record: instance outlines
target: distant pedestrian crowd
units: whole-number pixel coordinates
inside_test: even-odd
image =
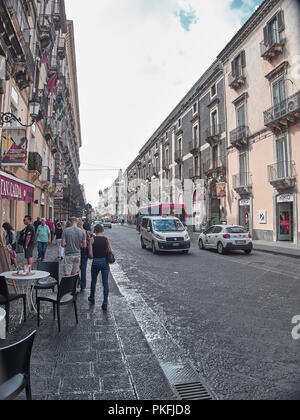
[[[95,297],[97,280],[100,272],[102,276],[103,290],[104,295],[102,309],[106,312],[108,303],[109,287],[108,281],[110,269],[108,256],[112,253],[111,245],[109,239],[103,235],[104,231],[103,225],[95,225],[94,236],[91,231],[91,224],[89,220],[84,220],[73,217],[68,221],[50,220],[38,217],[36,221],[32,223],[32,217],[28,215],[23,218],[25,227],[21,232],[17,241],[17,234],[9,223],[4,223],[3,228],[5,231],[5,244],[10,256],[12,265],[18,267],[16,250],[18,245],[23,247],[25,258],[33,271],[34,267],[34,250],[37,245],[38,256],[37,261],[45,261],[47,252],[48,245],[56,242],[57,248],[57,259],[64,262],[64,276],[68,278],[78,274],[78,285],[82,292],[87,288],[87,270],[88,260],[92,259],[91,275],[92,279],[90,295],[88,299],[91,304],[95,305]]]

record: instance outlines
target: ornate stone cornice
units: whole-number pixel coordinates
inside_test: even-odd
[[[289,65],[288,61],[285,61],[282,63],[269,73],[265,76],[267,80],[271,81],[278,77],[279,76],[287,73],[287,70]]]
[[[221,52],[218,56],[218,58],[223,63],[227,62],[229,58],[235,51],[239,49],[241,45],[247,38],[251,33],[255,31],[258,26],[273,9],[279,4],[281,0],[265,0],[262,4],[254,13],[250,18],[237,33]]]

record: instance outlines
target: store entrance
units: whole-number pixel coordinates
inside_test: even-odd
[[[293,241],[293,203],[279,203],[278,206],[278,241]]]
[[[243,226],[247,229],[249,230],[250,228],[250,206],[248,205],[242,205],[244,206],[240,206],[240,218],[239,222],[241,226]]]

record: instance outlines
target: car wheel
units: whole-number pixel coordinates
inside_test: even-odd
[[[200,239],[198,243],[200,251],[201,250],[205,250],[205,247],[202,239]]]
[[[152,251],[155,256],[157,253],[157,251],[155,247],[155,243],[153,241],[152,246]]]
[[[244,252],[248,255],[250,255],[252,251],[253,250],[245,250]]]
[[[146,249],[146,246],[142,237],[141,238],[141,247],[144,249]]]
[[[224,255],[225,254],[225,250],[223,244],[220,242],[219,241],[217,248],[218,252],[220,255]]]

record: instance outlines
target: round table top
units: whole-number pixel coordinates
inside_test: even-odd
[[[6,316],[6,311],[4,309],[0,308],[0,321],[2,321]]]
[[[16,271],[5,272],[0,274],[2,276],[9,280],[38,280],[50,277],[50,273],[49,272],[34,270],[33,273],[35,274],[30,274],[26,276],[19,276],[13,275],[18,271],[14,270]]]

